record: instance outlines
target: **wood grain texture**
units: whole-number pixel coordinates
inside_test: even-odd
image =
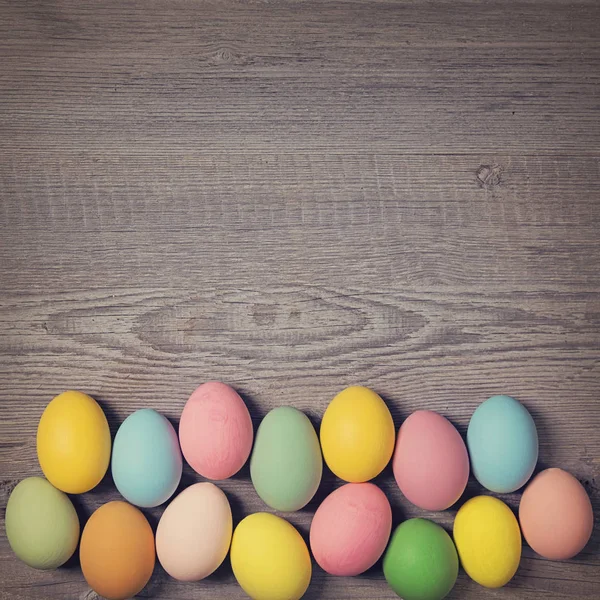
[[[591,495],[597,523],[600,519],[600,6],[596,0],[510,0],[500,3],[442,0],[270,1],[0,1],[0,506],[19,479],[40,473],[35,454],[36,424],[47,401],[66,388],[82,389],[102,402],[113,432],[131,411],[149,405],[177,422],[188,395],[203,381],[220,378],[237,388],[250,407],[255,426],[271,407],[289,403],[307,412],[316,426],[330,398],[348,384],[371,386],[388,401],[397,427],[413,409],[429,408],[447,415],[464,435],[472,410],[490,394],[509,393],[524,402],[535,418],[540,436],[540,467],[561,466],[577,476]],[[450,599],[583,599],[600,595],[600,532],[597,524],[591,543],[576,559],[561,563],[543,560],[526,547],[518,574],[504,590],[484,590],[461,573]],[[0,599],[92,599],[75,559],[56,572],[35,572],[14,559],[4,535],[4,510],[0,511]],[[170,580],[159,566],[141,597],[168,600],[244,597],[227,563],[205,581],[189,585]],[[327,577],[316,567],[307,599],[393,598],[378,566],[353,579]],[[253,490],[247,468],[222,486],[232,502],[235,520],[265,507]],[[388,468],[377,480],[392,502],[395,521],[425,514],[449,528],[456,510],[426,514],[403,499]],[[315,506],[340,483],[328,471],[313,503],[289,517],[306,538]],[[98,489],[74,500],[82,518],[117,494],[108,476]],[[182,487],[200,479],[186,466]],[[163,509],[145,511],[154,527]],[[504,497],[516,509],[520,494]],[[482,492],[472,481],[466,497]]]

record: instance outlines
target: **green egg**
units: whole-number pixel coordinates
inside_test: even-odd
[[[396,528],[384,556],[383,569],[386,580],[395,593],[405,600],[441,600],[451,591],[457,579],[459,563],[456,549],[452,540],[444,529],[430,520],[415,518],[404,522]]]
[[[277,510],[288,512],[299,510],[311,500],[318,488],[321,480],[323,462],[320,445],[314,428],[306,415],[293,407],[285,406],[271,410],[262,421],[257,431],[250,466],[251,479],[258,494],[266,504]]]
[[[67,495],[55,488],[45,479],[38,477],[32,477],[22,481],[14,488],[7,503],[5,520],[7,537],[10,545],[17,557],[31,567],[38,569],[54,569],[65,563],[73,554],[78,544],[80,529],[78,517],[74,507]]]

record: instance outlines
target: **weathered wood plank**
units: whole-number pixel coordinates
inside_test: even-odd
[[[600,233],[599,4],[593,0],[489,3],[444,1],[226,2],[193,1],[0,2],[0,507],[18,480],[38,473],[34,432],[45,403],[65,388],[83,389],[103,403],[113,432],[132,410],[151,405],[176,423],[186,398],[201,381],[220,378],[234,385],[249,403],[255,424],[274,406],[287,403],[306,411],[316,425],[332,396],[347,384],[362,383],[378,390],[390,405],[397,427],[411,411],[425,407],[445,413],[464,434],[472,410],[490,394],[510,392],[530,408],[540,433],[540,467],[561,466],[576,474],[591,494],[597,521],[600,517]],[[462,574],[450,598],[595,599],[600,588],[599,528],[580,557],[563,563],[542,560],[526,547],[518,574],[505,591],[484,590]],[[0,599],[92,598],[75,561],[53,573],[34,572],[14,559],[3,534],[4,510],[0,511]],[[244,598],[227,564],[205,582],[187,585],[170,580],[159,567],[141,598]],[[351,579],[327,577],[316,567],[308,599],[391,598],[379,565],[363,576]],[[236,518],[265,507],[253,491],[247,468],[224,485]],[[394,520],[426,514],[450,529],[456,509],[432,515],[418,510],[401,497],[389,469],[377,479],[394,506]],[[108,476],[98,489],[75,500],[82,519],[116,494]],[[327,471],[320,492],[307,509],[288,516],[306,537],[314,508],[338,483]],[[198,480],[186,466],[182,486]],[[146,511],[155,526],[162,509]],[[466,497],[482,491],[471,481]],[[516,509],[519,494],[504,497]]]

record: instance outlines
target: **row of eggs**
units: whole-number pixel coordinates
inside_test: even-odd
[[[388,547],[383,564],[385,577],[396,592],[407,600],[414,597],[442,598],[453,586],[458,569],[457,552],[467,573],[484,586],[499,587],[511,579],[519,564],[522,534],[511,510],[499,500],[483,495],[462,505],[454,524],[454,542],[440,526],[423,519],[413,519],[398,526],[388,546],[392,524],[390,504],[381,490],[367,481],[379,474],[393,456],[393,471],[401,491],[413,504],[429,510],[444,510],[461,497],[469,475],[469,454],[474,475],[486,488],[500,492],[513,491],[528,482],[537,462],[537,434],[532,418],[523,406],[508,396],[491,397],[474,412],[467,434],[468,452],[457,430],[441,414],[418,410],[404,422],[396,438],[392,418],[383,400],[368,388],[353,386],[336,395],[323,416],[319,440],[308,417],[290,406],[273,409],[260,424],[252,452],[253,430],[246,404],[231,387],[213,381],[199,387],[186,404],[180,420],[179,439],[168,419],[148,408],[129,415],[117,432],[112,451],[112,475],[118,489],[129,502],[146,508],[164,503],[176,490],[182,473],[182,455],[199,474],[214,480],[229,478],[243,466],[251,452],[250,471],[254,486],[265,503],[280,511],[296,511],[310,501],[319,486],[322,472],[321,450],[330,470],[349,483],[330,494],[315,512],[310,533],[310,546],[317,563],[333,575],[356,575],[371,567]],[[157,528],[156,541],[143,514],[128,503],[112,502],[95,511],[83,531],[80,552],[83,572],[92,587],[107,598],[127,598],[145,586],[154,565],[154,545],[163,568],[176,579],[199,580],[221,565],[231,545],[231,561],[236,578],[251,598],[300,598],[310,581],[310,556],[301,535],[286,520],[263,512],[245,518],[232,534],[231,510],[225,494],[211,483],[201,483],[184,490],[168,505]],[[47,481],[34,477],[19,484],[8,502],[6,523],[8,538],[16,554],[30,565],[50,569],[66,561],[76,548],[80,525],[69,498],[60,492],[83,493],[101,481],[110,463],[110,434],[103,412],[93,399],[78,392],[67,392],[54,399],[45,410],[38,429],[38,456]],[[568,558],[581,550],[591,535],[593,516],[589,498],[577,480],[558,468],[539,473],[524,493],[520,508],[521,527],[529,544],[548,558]],[[46,505],[39,520],[52,530],[41,540],[30,505]],[[131,566],[129,554],[142,563]]]
[[[432,411],[417,411],[405,420],[397,435],[387,404],[372,390],[359,386],[348,387],[334,398],[323,415],[319,439],[309,418],[296,408],[282,406],[269,412],[259,426],[255,441],[249,410],[234,389],[218,381],[200,385],[187,402],[180,418],[179,437],[168,419],[151,409],[141,409],[127,417],[118,430],[112,448],[111,474],[118,490],[131,503],[141,507],[156,507],[169,499],[178,487],[182,471],[182,454],[195,471],[209,480],[225,480],[239,471],[252,452],[250,474],[258,495],[273,509],[289,512],[298,510],[308,503],[321,483],[322,457],[336,476],[348,482],[366,482],[378,475],[393,457],[393,471],[401,491],[414,504],[426,510],[445,510],[457,501],[467,485],[470,461],[475,477],[486,489],[503,494],[521,488],[532,475],[539,454],[536,427],[527,409],[509,396],[494,396],[482,404],[473,414],[467,433],[468,450],[456,428],[444,417]],[[70,391],[57,396],[46,408],[39,423],[37,439],[38,455],[43,472],[55,487],[68,493],[83,493],[95,487],[105,475],[111,457],[111,440],[106,419],[99,405],[87,395]]]

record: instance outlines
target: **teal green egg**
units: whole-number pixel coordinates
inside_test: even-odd
[[[488,399],[477,408],[471,418],[467,433],[467,443],[471,464],[472,472],[478,481],[487,489],[497,493],[510,493],[522,487],[530,478],[535,468],[538,457],[538,437],[536,427],[532,417],[525,407],[511,396],[499,395]]]
[[[177,435],[171,423],[162,415],[151,409],[141,409],[131,414],[120,426],[114,439],[111,467],[113,480],[120,494],[132,504],[142,507],[155,507],[167,501],[177,489],[182,475],[182,457]]]
[[[79,540],[80,526],[78,517],[74,507],[67,495],[54,487],[47,480],[40,477],[32,477],[22,481],[14,488],[7,503],[5,519],[6,533],[11,548],[17,557],[31,567],[38,569],[56,569],[67,561],[75,551]]]
[[[288,512],[299,510],[309,502],[317,491],[321,480],[323,463],[320,445],[315,429],[306,415],[293,407],[284,406],[274,409],[267,414],[261,423],[256,434],[254,447],[250,463],[250,473],[253,484],[258,494],[265,503],[276,510]]]

